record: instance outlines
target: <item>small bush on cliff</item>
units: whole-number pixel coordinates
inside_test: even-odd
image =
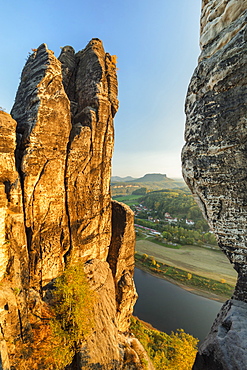
[[[181,329],[170,335],[151,328],[143,323],[135,317],[132,317],[130,330],[139,340],[144,347],[153,363],[156,370],[190,370],[194,362],[197,350],[197,346],[198,340],[192,336],[186,333]]]
[[[18,355],[14,360],[13,364],[16,370],[27,370],[31,369],[44,370],[61,370],[71,363],[75,354],[77,351],[81,342],[90,331],[93,324],[92,314],[93,310],[94,294],[90,291],[84,271],[83,264],[70,265],[56,280],[51,306],[43,311],[41,321],[33,320],[32,327],[32,338],[22,344],[18,343]]]
[[[67,268],[61,276],[56,279],[53,306],[53,314],[54,316],[50,322],[52,336],[56,344],[52,349],[52,353],[57,363],[62,368],[71,362],[78,347],[85,335],[89,333],[92,326],[92,309],[94,297],[88,286],[88,283],[84,274],[83,264],[77,264],[68,268]]]

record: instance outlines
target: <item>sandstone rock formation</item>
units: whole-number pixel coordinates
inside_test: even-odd
[[[43,44],[29,57],[23,70],[14,105],[10,115],[0,111],[1,142],[0,151],[0,189],[1,193],[0,210],[1,215],[0,230],[0,292],[0,366],[3,370],[18,369],[23,363],[23,355],[18,359],[18,346],[23,343],[27,346],[32,339],[32,327],[39,324],[52,296],[53,283],[69,263],[83,262],[89,283],[96,297],[93,308],[93,326],[90,333],[77,350],[73,361],[67,368],[73,370],[82,369],[142,369],[142,359],[145,355],[141,346],[129,332],[130,318],[136,298],[136,293],[133,281],[134,263],[134,215],[126,205],[111,201],[110,185],[111,161],[114,138],[113,119],[118,108],[116,66],[113,58],[105,52],[101,40],[93,39],[83,50],[77,53],[69,46],[63,47],[59,59]],[[34,366],[30,358],[28,367]]]
[[[219,245],[238,273],[238,281],[231,301],[224,306],[209,335],[199,351],[194,369],[243,369],[242,364],[247,364],[247,342],[243,335],[247,328],[246,316],[247,290],[247,248],[246,239],[247,203],[246,158],[247,148],[246,143],[247,83],[247,55],[246,51],[247,29],[246,23],[247,17],[247,0],[205,0],[202,4],[201,27],[201,52],[198,65],[193,75],[188,91],[186,102],[186,124],[185,137],[186,143],[183,149],[182,157],[184,178],[191,190],[211,228],[216,235]],[[223,347],[236,349],[236,343],[241,343],[238,353],[238,360],[234,360],[232,356],[225,357]],[[241,317],[241,329],[235,322]],[[241,315],[239,311],[239,302],[241,302]]]

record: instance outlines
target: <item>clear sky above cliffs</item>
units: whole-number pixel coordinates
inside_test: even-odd
[[[168,177],[181,177],[180,153],[183,143],[184,121],[184,103],[187,87],[196,64],[199,53],[199,24],[201,0],[34,0],[9,0],[1,3],[1,31],[0,35],[1,47],[0,90],[0,106],[10,112],[19,82],[19,78],[27,56],[32,48],[36,48],[44,41],[57,57],[60,52],[60,46],[71,45],[78,51],[85,47],[92,37],[97,37],[102,40],[106,51],[118,56],[118,71],[120,107],[115,119],[115,148],[113,162],[113,175],[139,177],[147,173],[157,172],[166,173]]]

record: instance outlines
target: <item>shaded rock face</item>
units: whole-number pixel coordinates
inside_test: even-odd
[[[247,68],[246,38],[247,0],[235,1],[203,1],[201,21],[201,46],[202,50],[197,67],[193,75],[188,91],[186,102],[186,121],[185,138],[186,142],[182,154],[183,172],[184,178],[191,190],[212,230],[215,234],[219,245],[238,273],[238,279],[231,303],[231,307],[235,306],[238,301],[247,302],[247,250],[246,237],[247,205],[246,200],[247,194],[246,161],[247,157],[246,136],[247,91],[246,86],[247,76],[246,72]],[[221,328],[223,324],[222,319],[228,310],[228,306],[224,306],[219,318],[205,343],[201,348],[196,363],[196,369],[242,369],[241,362],[237,365],[223,359],[215,335],[220,337],[222,347],[225,339],[230,347],[230,341],[223,336]],[[207,350],[206,362],[200,362],[199,357]],[[239,328],[233,326],[232,329],[237,337]],[[244,340],[243,344],[246,354],[247,344]],[[233,335],[229,335],[234,346]],[[243,358],[247,364],[247,358]],[[216,367],[212,367],[214,362]]]
[[[134,225],[134,215],[127,205],[114,201],[112,203],[112,237],[107,260],[113,273],[116,291],[117,317],[118,326],[122,332],[128,331],[129,321],[132,312],[132,308],[137,297],[134,284],[132,277],[134,273],[135,234]]]
[[[247,328],[246,324],[247,316],[247,303],[233,299],[228,301],[224,304],[213,325],[209,334],[201,346],[192,370],[208,369],[209,370],[226,370],[224,369],[238,370],[246,368],[246,342]]]
[[[0,111],[1,144],[0,149],[0,211],[1,215],[0,228],[0,367],[4,370],[15,369],[12,359],[16,357],[16,349],[23,339],[27,344],[33,321],[37,322],[49,299],[53,281],[69,264],[83,262],[89,283],[97,298],[93,309],[94,323],[91,332],[79,348],[69,369],[142,369],[141,356],[145,356],[129,333],[129,323],[136,297],[136,293],[133,281],[134,263],[134,215],[126,205],[111,201],[110,185],[111,165],[114,137],[113,119],[118,108],[116,66],[112,57],[105,52],[101,40],[93,39],[83,50],[77,53],[69,46],[64,47],[59,58],[43,44],[29,57],[23,70],[14,105],[10,115]]]

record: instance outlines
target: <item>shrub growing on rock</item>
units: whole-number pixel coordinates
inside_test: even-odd
[[[34,317],[29,318],[32,325],[32,330],[28,337],[26,342],[19,340],[16,343],[16,355],[12,360],[15,370],[28,370],[32,369],[43,370],[62,370],[72,362],[73,358],[84,338],[90,331],[93,324],[93,305],[95,296],[89,287],[87,279],[84,273],[84,267],[82,263],[77,263],[68,267],[56,280],[51,303],[47,306],[43,301],[40,313],[42,316],[38,319]]]
[[[52,336],[53,340],[56,345],[52,347],[51,351],[58,364],[61,364],[61,368],[62,368],[71,362],[76,351],[83,338],[89,333],[93,323],[92,316],[92,309],[94,298],[93,293],[90,291],[86,277],[84,273],[83,264],[74,264],[76,265],[71,265],[56,279],[53,303],[53,317],[50,322]],[[63,351],[61,351],[61,347],[63,347]]]

